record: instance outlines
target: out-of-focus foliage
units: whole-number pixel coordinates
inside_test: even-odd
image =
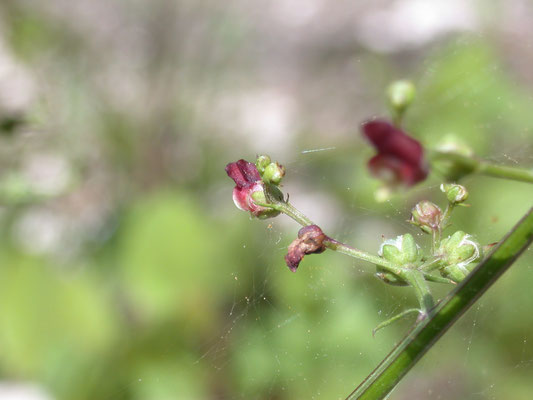
[[[394,325],[372,337],[371,330],[383,320],[416,301],[405,288],[389,287],[372,277],[375,267],[328,253],[306,257],[295,275],[284,266],[283,255],[299,228],[284,216],[265,221],[251,220],[232,205],[232,183],[223,172],[226,163],[266,152],[288,168],[283,188],[293,202],[334,237],[375,253],[384,237],[410,233],[423,245],[425,238],[406,222],[412,205],[423,198],[443,204],[439,175],[433,172],[429,180],[380,204],[374,199],[379,183],[369,177],[364,165],[373,152],[358,134],[359,123],[376,115],[388,116],[384,93],[390,81],[406,77],[416,82],[418,95],[406,116],[405,128],[430,147],[450,138],[464,142],[482,157],[503,164],[533,168],[532,6],[525,0],[498,3],[435,1],[431,8],[421,0],[375,2],[162,0],[148,1],[10,0],[0,3],[0,345],[0,399],[328,399],[345,397],[393,346],[409,323]],[[533,351],[532,255],[529,251],[441,341],[395,391],[394,398],[530,398]],[[454,227],[473,234],[482,243],[496,242],[532,204],[533,185],[471,176],[464,181],[472,207],[458,209]],[[434,286],[439,297],[450,288]]]

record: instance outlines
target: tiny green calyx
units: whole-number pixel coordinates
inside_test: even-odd
[[[464,186],[457,184],[441,184],[440,190],[445,193],[448,200],[451,204],[460,204],[464,202],[468,197],[468,192]]]
[[[408,234],[401,235],[394,239],[387,240],[382,244],[378,254],[395,265],[403,266],[417,262],[419,258],[419,249],[412,235]]]
[[[474,240],[472,236],[462,231],[457,231],[452,235],[442,240],[437,252],[441,258],[443,266],[440,270],[441,275],[456,282],[461,282],[468,274],[474,263],[478,261],[482,255],[482,249],[478,242]]]

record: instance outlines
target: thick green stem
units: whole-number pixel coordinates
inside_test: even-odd
[[[479,265],[445,299],[438,304],[429,317],[419,321],[407,335],[363,382],[359,386],[353,393],[348,396],[347,400],[364,399],[373,400],[385,398],[403,377],[417,362],[453,324],[512,264],[519,256],[533,242],[533,207],[524,217]]]
[[[478,170],[480,174],[501,178],[533,183],[533,170],[529,170],[525,169],[506,166],[501,166],[495,165],[485,162],[480,162]]]
[[[426,281],[424,278],[424,273],[420,271],[416,270],[411,270],[405,269],[401,271],[400,276],[414,288],[416,296],[421,309],[427,316],[435,306],[434,301]]]
[[[533,183],[533,169],[527,169],[496,165],[490,163],[476,158],[460,154],[449,152],[442,152],[436,151],[431,154],[433,160],[449,161],[462,168],[467,173],[476,173],[488,176],[531,183]]]

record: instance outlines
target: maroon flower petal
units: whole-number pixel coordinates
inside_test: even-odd
[[[364,134],[376,149],[379,153],[371,159],[368,164],[370,170],[372,174],[393,183],[401,183],[411,186],[425,179],[428,173],[424,157],[424,150],[420,143],[386,121],[378,120],[365,122],[362,128]]]
[[[255,164],[242,159],[232,163],[227,164],[225,169],[229,177],[236,183],[236,187],[240,188],[244,188],[248,187],[252,185],[256,182],[262,180]]]

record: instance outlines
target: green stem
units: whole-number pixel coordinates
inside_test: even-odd
[[[360,250],[356,249],[345,244],[328,237],[324,242],[325,246],[330,249],[352,257],[372,263],[380,266],[392,273],[397,275],[401,274],[402,269],[395,266],[386,260],[380,257],[372,255]]]
[[[430,272],[435,270],[436,269],[440,268],[442,258],[438,256],[436,256],[436,257],[430,260],[423,263],[418,269],[419,270],[426,272]]]
[[[453,210],[455,206],[456,205],[452,203],[448,203],[448,204],[443,215],[442,214],[440,226],[441,230],[443,230],[448,226],[448,222],[451,216]]]
[[[401,273],[402,269],[395,266],[383,258],[376,256],[370,254],[347,245],[334,239],[327,237],[323,244],[328,248],[346,255],[378,265],[382,267],[386,270],[394,274],[398,275]],[[313,225],[315,223],[288,202],[280,202],[282,201],[269,204],[259,204],[273,208],[285,214],[303,226]]]
[[[473,157],[450,152],[442,152],[436,151],[431,154],[432,159],[437,160],[449,161],[459,166],[467,172],[470,173],[477,173],[488,176],[525,182],[533,183],[533,169],[527,169],[496,165],[490,163]]]
[[[260,205],[270,207],[285,214],[303,226],[315,225],[315,223],[293,206],[288,202],[278,202],[271,204],[262,204]]]
[[[440,302],[429,317],[422,319],[363,382],[359,386],[353,393],[348,396],[347,400],[364,399],[374,400],[386,397],[398,383],[417,362],[455,322],[513,263],[530,244],[533,240],[533,207],[523,218],[494,249],[461,284],[456,287],[444,300]]]
[[[454,285],[457,283],[455,282],[450,280],[450,279],[439,276],[433,275],[427,272],[423,271],[423,274],[426,281],[430,282],[439,283],[450,284]]]
[[[410,314],[415,313],[419,314],[422,312],[420,309],[416,309],[412,308],[414,309],[408,309],[383,322],[382,322],[372,330],[372,335],[374,336],[378,331],[395,322],[400,319],[401,319]]]
[[[400,277],[410,284],[415,290],[415,294],[419,303],[421,310],[427,315],[429,315],[435,304],[426,281],[424,278],[424,273],[420,271],[416,270],[403,269],[400,274]]]
[[[485,162],[480,162],[478,172],[482,174],[494,177],[514,180],[526,182],[533,183],[533,170],[529,170],[520,168],[516,168],[508,166],[503,166],[495,165]]]

